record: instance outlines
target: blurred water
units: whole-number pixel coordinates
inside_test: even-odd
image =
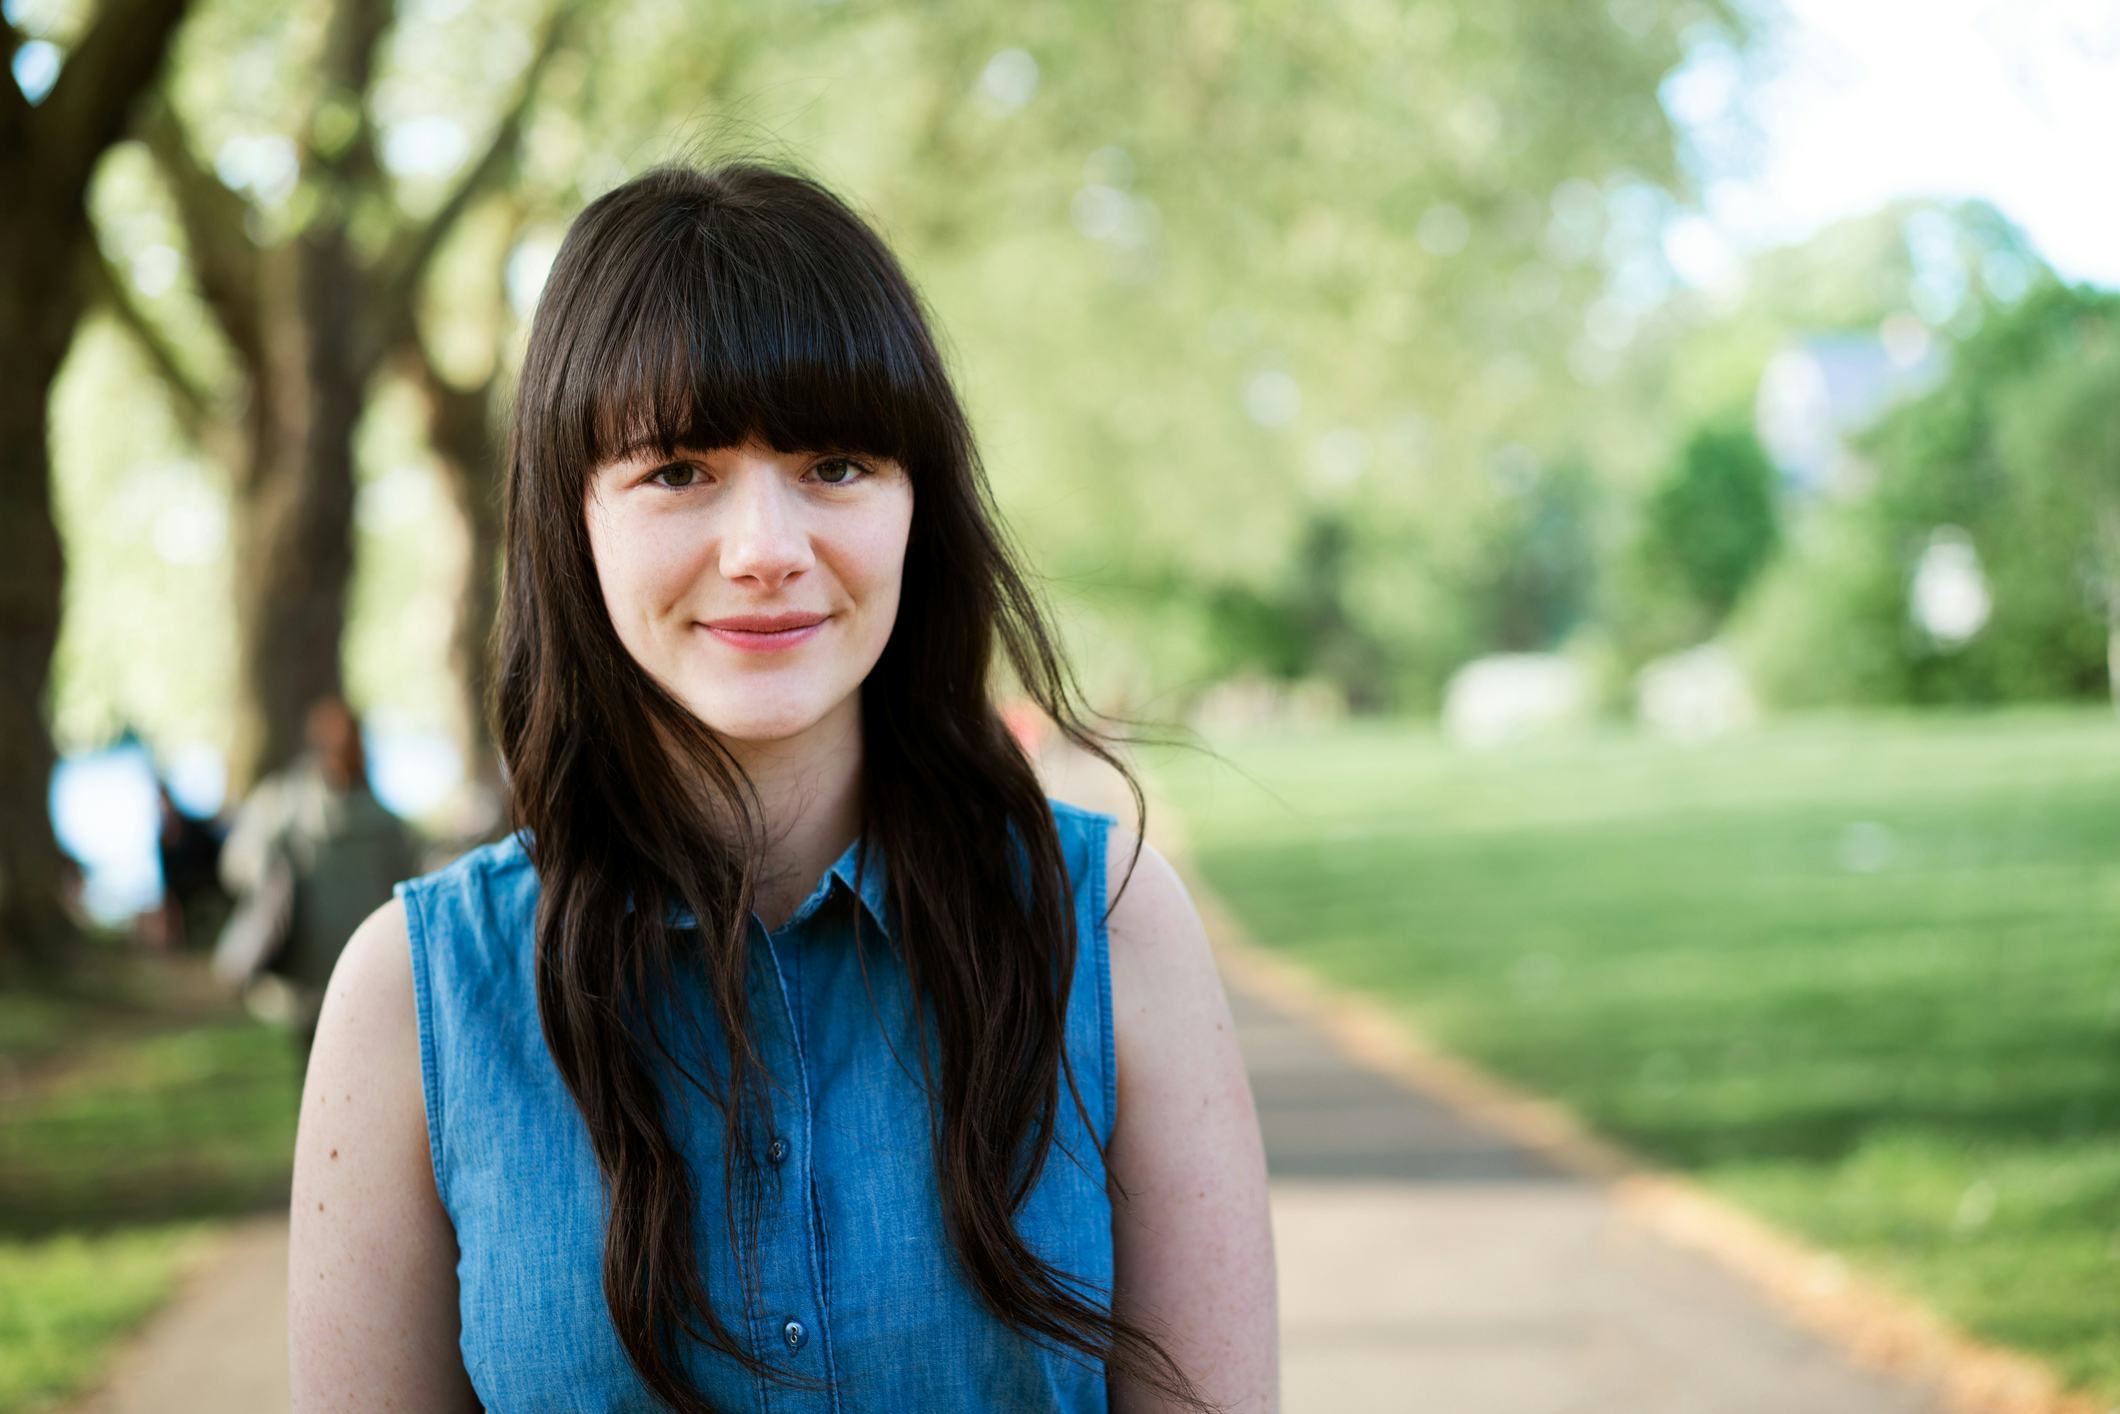
[[[143,741],[129,734],[107,748],[63,755],[53,775],[49,793],[51,820],[60,845],[84,867],[84,907],[100,924],[120,925],[160,902],[164,888],[156,850],[158,810],[154,756]],[[416,818],[435,808],[462,779],[464,765],[455,744],[441,731],[365,726],[363,736],[373,790],[384,805],[401,817]],[[189,745],[173,750],[162,766],[173,798],[189,813],[207,817],[219,816],[225,803],[226,761],[209,745]]]
[[[134,737],[108,748],[61,758],[49,789],[51,817],[60,845],[84,866],[84,906],[101,923],[118,923],[160,901],[162,887],[155,849],[158,813],[154,768],[150,752]]]

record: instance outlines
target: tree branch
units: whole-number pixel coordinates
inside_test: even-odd
[[[255,371],[263,362],[262,314],[258,302],[258,253],[247,229],[253,210],[246,199],[229,188],[198,160],[178,115],[165,97],[151,104],[141,134],[167,181],[186,235],[195,273],[208,305],[246,370]]]
[[[83,259],[88,287],[94,299],[104,305],[130,333],[172,396],[174,413],[187,437],[196,445],[202,444],[215,416],[212,398],[181,365],[172,347],[132,297],[123,274],[114,269],[99,243],[92,238]]]
[[[189,0],[104,0],[85,35],[69,54],[55,84],[28,122],[48,176],[48,189],[65,191],[74,202],[85,192],[88,177],[100,155],[123,136],[135,100],[154,83]]]
[[[575,14],[575,0],[558,0],[537,49],[521,77],[515,97],[499,119],[484,154],[467,167],[447,197],[425,222],[405,232],[383,259],[379,305],[383,309],[409,309],[428,264],[456,222],[513,158],[535,91],[546,67],[560,48]]]
[[[393,0],[334,0],[319,68],[324,81],[300,138],[301,165],[306,177],[320,175],[344,184],[349,189],[365,189],[378,185],[380,173],[367,106],[377,52],[396,15]],[[330,133],[318,125],[327,108],[338,103],[351,104],[353,124],[349,133]]]

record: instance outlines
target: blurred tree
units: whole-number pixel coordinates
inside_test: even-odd
[[[1591,424],[1648,474],[1659,472],[1696,427],[1753,405],[1770,360],[1793,339],[1824,333],[1878,335],[1887,320],[1898,318],[1915,338],[1957,339],[1972,333],[1987,311],[2014,302],[2048,271],[2028,236],[1985,200],[1958,201],[1898,200],[1827,225],[1801,240],[1751,256],[1723,286],[1680,289],[1645,318],[1622,375],[1614,380],[1607,416]]]
[[[1373,713],[1389,706],[1390,667],[1381,646],[1350,610],[1346,578],[1348,565],[1358,541],[1344,511],[1313,509],[1304,521],[1297,546],[1292,578],[1291,607],[1305,668],[1339,687],[1350,710]]]
[[[1304,504],[1318,488],[1347,499],[1360,530],[1343,552],[1341,612],[1382,654],[1339,682],[1350,697],[1370,699],[1378,672],[1404,690],[1438,682],[1478,640],[1484,605],[1461,593],[1510,549],[1485,542],[1511,521],[1488,467],[1501,446],[1547,461],[1577,446],[1583,424],[1604,418],[1603,389],[1583,371],[1586,322],[1613,340],[1625,315],[1607,304],[1618,266],[1650,257],[1652,196],[1686,186],[1657,84],[1696,40],[1743,28],[1731,6],[1654,3],[1613,10],[1524,0],[1469,9],[1429,5],[1250,6],[1209,0],[1185,7],[1131,7],[1117,13],[1113,38],[1020,20],[1036,96],[1006,121],[1037,126],[1006,150],[1027,164],[1009,185],[1074,227],[1045,235],[1001,205],[976,263],[943,271],[966,333],[988,351],[990,401],[1013,409],[1004,445],[1018,492],[1059,562],[1085,576],[1136,559],[1261,604],[1307,602]],[[1337,677],[1321,637],[1306,637],[1302,670]],[[1200,535],[1197,507],[1213,507],[1215,534]],[[1144,605],[1145,641],[1159,631]]]
[[[1747,421],[1734,419],[1696,429],[1665,480],[1648,500],[1640,549],[1653,575],[1669,578],[1685,606],[1686,642],[1697,642],[1713,634],[1777,548],[1780,539],[1776,472]]]
[[[1482,609],[1477,624],[1482,644],[1505,652],[1549,651],[1564,641],[1590,611],[1596,584],[1601,495],[1588,465],[1576,456],[1526,474],[1529,480],[1505,506],[1502,520],[1489,537],[1479,579],[1468,592]]]
[[[2078,697],[2112,692],[2113,538],[2120,483],[2120,295],[2045,278],[2013,304],[1988,306],[1948,350],[1949,371],[1931,391],[1892,410],[1857,444],[1874,472],[1871,490],[1857,502],[1820,507],[1746,619],[1745,635],[1775,694],[1785,701],[1991,702]],[[1969,563],[1953,569],[1984,610],[1959,633],[1938,635],[1917,621],[1912,589],[1939,536],[1965,546]],[[1810,625],[1807,638],[1795,637],[1787,624]]]
[[[387,355],[405,346],[421,281],[437,250],[474,199],[506,169],[537,82],[560,42],[569,7],[555,8],[478,157],[462,166],[451,188],[429,212],[411,216],[378,157],[371,107],[378,55],[394,19],[392,0],[334,0],[293,146],[295,173],[291,194],[276,213],[265,212],[201,158],[177,101],[159,102],[147,117],[144,133],[180,218],[193,275],[228,349],[240,391],[231,396],[197,385],[168,350],[151,355],[189,423],[232,460],[238,675],[230,782],[235,793],[296,754],[307,707],[322,696],[342,693],[340,653],[353,551],[354,435],[374,376]],[[154,325],[142,311],[125,308],[120,317],[152,348]],[[110,279],[105,288],[121,308],[131,301],[124,280]],[[240,407],[237,419],[216,424],[216,408]]]
[[[2069,329],[2046,377],[2024,383],[2019,397],[1997,411],[1996,441],[2000,457],[2013,474],[2032,483],[2030,494],[2048,505],[2042,520],[2056,531],[2057,563],[2072,568],[2075,582],[2090,589],[2089,600],[2105,614],[2108,690],[2116,710],[2120,710],[2120,298],[2079,305],[2067,318]]]
[[[2047,278],[2018,303],[1991,309],[1949,350],[1950,372],[1929,395],[1896,408],[1859,444],[1876,468],[1872,551],[1897,566],[1905,584],[1937,527],[1956,527],[1969,537],[1993,610],[1967,642],[1939,642],[1905,632],[1907,600],[1896,606],[1901,695],[1910,701],[1991,701],[2078,696],[2107,690],[2108,604],[2098,534],[2115,452],[2097,445],[2106,428],[2094,406],[2112,366],[2100,351],[2120,325],[2120,296]],[[1864,626],[1884,637],[1885,624]]]
[[[467,317],[460,299],[453,313],[457,319],[470,318],[493,352],[470,377],[448,369],[416,316],[399,321],[393,357],[399,370],[420,393],[427,439],[460,530],[463,553],[461,577],[450,599],[448,659],[455,705],[451,727],[469,776],[489,785],[498,783],[497,761],[484,705],[491,678],[488,645],[498,607],[505,438],[501,422],[508,368],[499,354],[511,328],[506,293],[506,254],[525,220],[521,200],[510,192],[493,203],[504,209],[504,231],[498,242],[503,257],[487,264],[482,313]]]
[[[11,75],[0,83],[0,187],[10,193],[11,215],[0,226],[0,327],[8,331],[0,379],[0,956],[54,957],[70,930],[62,900],[63,860],[51,830],[46,798],[55,757],[44,712],[46,684],[58,631],[65,560],[52,514],[47,416],[50,392],[90,297],[91,285],[78,277],[80,250],[91,243],[86,194],[97,160],[122,136],[137,99],[154,83],[186,6],[185,0],[105,0],[70,46],[26,35],[10,16],[3,23]],[[39,93],[24,90],[26,48],[34,43],[56,74]]]

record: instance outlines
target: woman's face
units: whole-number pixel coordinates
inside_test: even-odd
[[[898,463],[861,454],[779,453],[755,440],[735,449],[683,450],[667,462],[651,449],[627,460],[607,462],[592,472],[584,502],[587,527],[604,600],[618,638],[636,661],[725,741],[760,742],[792,738],[839,710],[858,711],[858,688],[882,653],[895,621],[913,504],[912,480]],[[776,632],[745,620],[788,618],[811,626]]]

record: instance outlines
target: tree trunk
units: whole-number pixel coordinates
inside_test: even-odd
[[[248,392],[242,452],[234,467],[232,505],[237,674],[229,779],[235,797],[298,754],[308,709],[322,695],[344,695],[340,654],[354,554],[354,440],[368,385],[384,350],[403,342],[427,262],[472,200],[506,171],[538,77],[557,48],[569,7],[557,9],[484,155],[468,166],[453,191],[426,220],[356,242],[349,231],[358,214],[386,212],[395,198],[364,121],[347,137],[319,145],[312,139],[331,125],[311,124],[300,146],[301,183],[315,206],[306,227],[283,246],[261,247],[252,233],[249,208],[200,161],[177,114],[166,111],[150,141],[175,197],[203,292],[237,353]],[[333,0],[319,68],[321,102],[369,93],[377,52],[396,12],[392,0]],[[492,618],[491,589],[479,584],[460,636],[479,633]]]
[[[0,960],[56,960],[74,932],[64,903],[70,870],[51,828],[48,800],[55,751],[44,716],[44,700],[59,629],[64,577],[64,553],[52,511],[47,419],[49,395],[87,302],[79,254],[93,237],[85,202],[88,180],[103,152],[123,134],[137,97],[155,81],[186,0],[106,0],[70,51],[59,78],[34,108],[11,79],[0,79],[0,189],[10,194],[10,210],[0,229],[0,430]],[[9,26],[10,51],[20,36]]]
[[[61,955],[70,927],[63,904],[67,868],[51,827],[48,792],[56,756],[43,713],[47,683],[59,629],[65,559],[52,511],[46,418],[49,395],[81,310],[73,282],[51,279],[53,273],[70,269],[71,242],[87,236],[80,226],[49,228],[34,220],[13,218],[0,227],[0,326],[9,330],[5,377],[0,377],[0,957],[48,961]],[[19,173],[10,172],[5,185],[22,191]]]
[[[490,677],[489,641],[498,608],[498,568],[501,551],[500,446],[494,432],[492,380],[474,389],[456,388],[428,369],[421,381],[427,404],[430,443],[437,456],[445,485],[462,527],[465,551],[450,638],[450,656],[457,697],[455,733],[471,779],[497,780],[497,766],[486,706]]]
[[[263,254],[268,288],[261,304],[267,319],[266,365],[253,385],[261,424],[251,446],[251,465],[240,474],[233,508],[238,644],[236,730],[230,768],[231,795],[238,796],[300,752],[306,712],[322,695],[343,695],[340,653],[353,560],[354,438],[372,362],[365,348],[364,272],[355,265],[344,231],[321,220],[287,246]]]

